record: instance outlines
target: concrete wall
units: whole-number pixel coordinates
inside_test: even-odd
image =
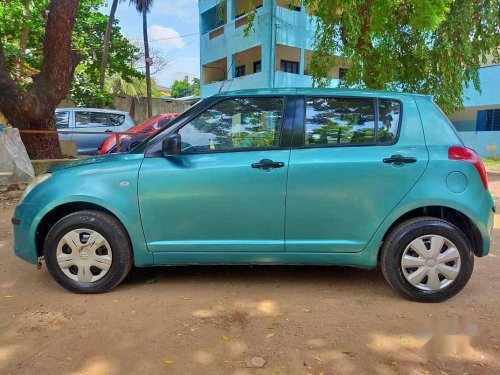
[[[466,146],[471,148],[475,150],[483,158],[500,157],[500,131],[482,131],[478,132],[460,132],[458,133],[460,137]]]

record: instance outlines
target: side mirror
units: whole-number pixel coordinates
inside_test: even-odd
[[[181,135],[176,133],[172,134],[171,134],[165,138],[162,142],[162,152],[163,156],[167,156],[178,155],[181,153]]]

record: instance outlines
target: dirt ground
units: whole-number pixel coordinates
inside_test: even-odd
[[[160,373],[183,374],[350,374],[372,373],[381,374],[500,374],[500,227],[495,228],[491,256],[476,260],[474,273],[467,287],[455,298],[439,304],[423,304],[406,301],[390,291],[380,272],[336,267],[168,267],[152,269],[135,269],[121,286],[104,295],[76,295],[63,290],[51,278],[45,267],[40,270],[16,258],[12,250],[12,229],[10,223],[16,192],[7,200],[5,194],[0,195],[0,374],[153,374]],[[500,197],[500,175],[490,175],[490,185],[498,204]],[[445,328],[441,335],[437,333],[427,342],[438,327]]]

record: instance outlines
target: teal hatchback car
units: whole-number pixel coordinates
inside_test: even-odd
[[[176,118],[172,126],[146,140],[128,153],[94,157],[62,165],[39,177],[27,188],[13,218],[16,255],[36,265],[43,258],[54,279],[68,290],[79,293],[101,293],[117,286],[126,276],[132,266],[215,264],[284,264],[345,265],[368,268],[380,267],[390,286],[403,296],[411,300],[432,302],[444,300],[458,293],[467,283],[473,270],[474,257],[488,255],[495,208],[482,162],[475,152],[465,147],[444,115],[430,97],[392,92],[333,89],[274,89],[223,93],[203,100]]]

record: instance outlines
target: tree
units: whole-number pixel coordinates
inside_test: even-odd
[[[175,98],[183,97],[191,95],[191,84],[186,80],[179,80],[181,81],[175,81],[172,85],[171,97]]]
[[[130,0],[130,4],[133,4],[136,8],[138,12],[142,14],[143,20],[143,33],[144,45],[145,67],[146,80],[147,90],[147,97],[148,117],[152,117],[152,100],[151,77],[150,66],[151,64],[149,52],[148,28],[147,19],[147,13],[149,13],[152,8],[154,0]]]
[[[189,96],[193,95],[194,96],[200,96],[200,82],[198,78],[194,78],[192,84],[189,83],[188,80],[175,81],[172,85],[172,89],[171,96],[174,98]]]
[[[80,54],[72,49],[72,33],[80,0],[52,0],[49,4],[43,44],[43,62],[39,73],[34,76],[32,84],[24,88],[11,77],[11,69],[5,56],[4,45],[6,38],[3,32],[0,38],[0,110],[7,118],[12,125],[20,129],[43,130],[55,130],[55,108],[67,95],[75,69],[81,59]],[[30,135],[23,135],[23,141],[27,149],[29,156],[33,159],[62,157],[57,135],[41,134],[35,137]]]
[[[101,61],[100,73],[100,77],[99,82],[101,92],[104,90],[105,79],[109,56],[109,52],[111,37],[112,32],[115,19],[115,16],[118,5],[119,0],[113,0],[112,7],[111,5],[110,13],[107,24],[106,31],[103,43],[103,51]]]
[[[412,0],[390,1],[361,0],[357,1],[345,0],[330,1],[322,0],[305,0],[305,4],[313,10],[318,19],[315,41],[315,48],[309,69],[312,73],[316,85],[323,86],[329,83],[328,73],[331,68],[335,55],[346,57],[349,61],[350,67],[342,83],[344,86],[407,91],[433,95],[438,104],[447,112],[452,112],[463,107],[464,88],[472,82],[476,90],[480,90],[478,71],[482,62],[486,62],[487,56],[492,55],[499,61],[500,29],[499,0]]]
[[[109,107],[113,105],[112,97],[105,86],[101,89],[100,84],[100,75],[102,66],[101,55],[103,39],[106,33],[108,21],[108,17],[98,11],[98,7],[103,4],[104,0],[80,0],[80,7],[73,34],[74,47],[78,49],[83,56],[83,60],[76,70],[71,90],[71,97],[77,105],[91,107]],[[140,56],[140,49],[123,35],[116,19],[113,25],[110,41],[111,48],[108,52],[107,72],[110,76],[119,75],[126,81],[131,82],[135,79],[143,79],[144,75],[135,67],[135,62]]]
[[[494,0],[326,0],[304,0],[304,4],[317,17],[313,56],[307,70],[313,75],[314,85],[325,87],[331,82],[330,73],[332,66],[336,66],[336,56],[347,58],[349,62],[348,72],[341,82],[341,86],[415,92],[432,95],[443,110],[450,113],[462,108],[464,89],[472,83],[476,90],[480,90],[479,71],[481,64],[487,61],[488,56],[492,56],[496,62],[500,61],[500,0]],[[245,36],[253,27],[255,17],[248,17],[250,21],[245,28]],[[297,0],[288,0],[291,6]]]

